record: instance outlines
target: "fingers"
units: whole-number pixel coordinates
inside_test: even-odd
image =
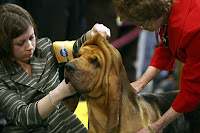
[[[96,33],[100,33],[101,35],[107,39],[110,38],[111,34],[110,29],[103,25],[104,24],[97,24],[99,23],[95,24],[91,30],[90,35],[91,33],[91,37],[93,37]]]
[[[104,37],[108,39],[108,37],[109,39],[111,35],[110,31],[111,30],[102,24],[96,24],[96,26],[97,30],[96,28],[97,32],[98,32]]]
[[[70,82],[68,83],[69,87],[69,94],[72,95],[76,93],[75,89],[74,88],[71,84]]]
[[[61,95],[65,95],[62,97],[67,97],[72,95],[76,93],[76,92],[74,88],[69,81],[66,85],[65,80],[64,80],[59,84],[58,88],[58,92],[59,91]]]
[[[149,131],[147,128],[144,128],[135,133],[152,133],[152,132]],[[154,132],[153,133],[154,133]]]
[[[141,92],[143,88],[143,86],[142,85],[137,83],[137,81],[130,83],[131,85],[135,90],[137,94]]]

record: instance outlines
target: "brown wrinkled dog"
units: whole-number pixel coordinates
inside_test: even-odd
[[[89,126],[88,133],[134,133],[143,128],[146,127],[158,119],[171,105],[174,99],[178,93],[177,91],[173,92],[155,94],[143,93],[137,95],[135,90],[131,86],[128,80],[126,71],[123,65],[121,56],[117,49],[112,46],[108,41],[98,34],[91,39],[85,42],[79,50],[78,57],[66,63],[65,68],[65,80],[71,82],[76,91],[80,94],[84,94],[88,106]],[[176,120],[164,129],[164,133],[199,133],[200,123],[200,112],[198,108],[195,112],[187,113],[181,116]],[[70,110],[74,111],[78,102],[78,98],[77,100],[71,99],[70,104],[69,101],[70,99],[65,99],[65,104]],[[72,103],[73,101],[75,105]]]

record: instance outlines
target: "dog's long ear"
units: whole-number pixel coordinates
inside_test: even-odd
[[[79,103],[80,95],[81,94],[77,93],[71,96],[67,97],[64,99],[63,100],[64,105],[66,106],[69,111],[74,112],[77,107],[78,103]],[[65,82],[68,83],[69,81],[65,76]],[[74,88],[73,87],[72,84],[70,87]],[[65,69],[64,72],[65,74]]]
[[[112,65],[111,70],[109,74],[109,85],[108,105],[109,111],[108,128],[108,132],[118,130],[119,126],[120,109],[121,97],[121,89],[122,85],[121,84],[120,73],[123,65],[122,62],[121,56],[119,52],[119,51],[106,41],[105,42],[105,43],[109,49],[111,55],[112,61]]]
[[[107,132],[112,132],[118,130],[119,126],[120,106],[121,93],[121,89],[120,70],[122,65],[121,56],[118,50],[111,45],[105,38],[103,41],[104,42],[99,42],[98,44],[104,55],[106,62],[106,71],[104,77],[103,84],[103,88],[105,88],[106,100],[108,115],[107,128]]]
[[[109,87],[107,91],[108,91],[107,94],[108,92],[107,99],[108,117],[107,127],[108,131],[109,132],[113,131],[118,130],[119,126],[120,107],[121,89],[121,82],[117,74],[112,70],[111,70],[109,78]]]
[[[77,107],[77,106],[79,102],[80,96],[81,95],[77,93],[73,95],[64,99],[63,101],[64,105],[68,108],[69,111],[74,112]]]

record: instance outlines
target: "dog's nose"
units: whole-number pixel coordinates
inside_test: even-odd
[[[72,72],[76,70],[76,67],[74,63],[70,62],[69,62],[65,64],[65,68],[68,72]]]

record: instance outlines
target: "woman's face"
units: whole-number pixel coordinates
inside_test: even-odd
[[[18,62],[19,63],[29,63],[29,62],[32,57],[35,50],[36,44],[36,40],[33,27],[32,26],[28,26],[30,27],[21,35],[20,36],[13,39],[14,55],[14,60]]]
[[[156,20],[153,20],[141,23],[137,22],[134,22],[135,25],[139,27],[137,28],[141,28],[149,31],[155,31],[159,28],[164,24],[164,16],[161,17]]]

